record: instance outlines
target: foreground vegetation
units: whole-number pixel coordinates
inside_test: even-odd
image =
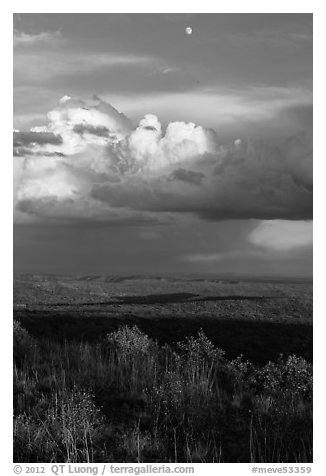
[[[202,331],[195,337],[188,337],[173,349],[168,345],[160,345],[137,328],[124,326],[108,334],[96,342],[53,342],[46,338],[34,338],[15,320],[14,325],[14,462],[250,462],[312,462],[312,365],[299,356],[291,355],[260,366],[252,364],[241,356],[232,360],[226,358],[223,350],[213,345]]]

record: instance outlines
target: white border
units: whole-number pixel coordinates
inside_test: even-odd
[[[143,1],[121,0],[116,4],[101,0],[94,0],[91,2],[85,2],[82,9],[77,2],[71,2],[60,0],[53,3],[32,0],[28,2],[15,0],[10,7],[10,12],[17,12],[22,13],[35,12],[49,13],[54,12],[61,13],[75,12],[90,13],[156,13],[256,13],[309,13],[321,9],[322,2],[311,1],[309,2],[301,0],[296,1],[286,0],[276,0],[272,2],[229,0],[226,2],[214,2],[207,0],[201,0],[200,2],[178,1],[168,0],[160,2]]]
[[[192,3],[167,0],[157,3],[146,1],[120,1],[116,4],[95,0],[85,3],[81,10],[79,2],[71,2],[58,0],[54,3],[24,0],[1,6],[1,47],[2,51],[1,98],[4,105],[1,116],[2,126],[2,137],[5,143],[1,158],[3,168],[1,190],[1,278],[2,313],[1,318],[1,380],[2,386],[1,397],[1,442],[3,469],[2,474],[12,474],[12,312],[12,257],[12,136],[12,13],[60,12],[107,13],[113,12],[140,13],[190,13],[314,13],[314,195],[314,361],[314,373],[315,377],[314,396],[314,452],[313,475],[325,474],[322,464],[325,457],[324,433],[326,428],[325,413],[326,390],[325,385],[325,359],[323,350],[325,338],[325,271],[325,247],[326,241],[324,221],[325,213],[324,209],[326,201],[323,193],[325,177],[325,158],[324,118],[321,114],[326,105],[325,96],[325,35],[326,23],[324,2],[318,1],[284,1],[276,0],[272,2],[240,1],[215,2],[204,0]],[[215,465],[196,465],[196,474],[204,473],[217,474],[250,474],[251,464],[227,464]],[[279,465],[258,465],[269,467],[279,467]]]

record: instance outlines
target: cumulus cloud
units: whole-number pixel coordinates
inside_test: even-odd
[[[48,113],[48,123],[26,132],[14,132],[15,168],[15,206],[20,212],[43,218],[49,217],[59,219],[112,219],[123,216],[127,221],[137,216],[138,220],[170,219],[172,213],[193,213],[204,219],[213,220],[232,218],[246,218],[302,220],[312,218],[312,145],[310,136],[305,134],[292,137],[279,147],[255,143],[237,138],[228,145],[219,145],[218,136],[214,131],[195,124],[179,121],[169,123],[165,129],[155,115],[147,114],[135,128],[129,119],[109,104],[96,97],[89,101],[83,101],[64,95],[56,108]]]
[[[104,146],[108,143],[118,142],[133,130],[131,122],[124,114],[119,113],[115,108],[94,96],[93,100],[87,102],[70,98],[66,96],[59,102],[58,107],[48,113],[48,117],[49,123],[46,130],[63,138],[63,148],[66,153],[73,154],[83,149],[89,144],[93,143],[100,144]],[[103,135],[103,130],[106,130],[109,142],[105,138],[99,140]],[[101,134],[95,132],[99,130],[102,130]]]
[[[199,136],[189,143],[181,139],[171,157],[167,150],[160,149],[148,157],[140,163],[148,165],[141,174],[126,174],[120,184],[94,184],[91,195],[116,207],[122,206],[137,210],[184,212],[193,212],[205,219],[214,220],[233,218],[283,219],[306,219],[312,216],[312,191],[307,185],[310,179],[303,169],[298,171],[293,163],[289,161],[284,151],[280,148],[245,141],[220,148],[210,134]],[[307,161],[306,168],[311,167],[312,156],[307,156],[298,148],[296,160],[300,163]],[[191,178],[201,179],[198,187],[194,187]],[[160,173],[154,173],[159,167]],[[173,127],[178,127],[177,123]]]
[[[169,123],[163,136],[161,124],[156,116],[148,113],[140,122],[137,128],[123,140],[118,143],[114,151],[117,158],[117,164],[122,164],[127,163],[127,170],[128,174],[143,171],[145,175],[149,173],[154,177],[165,172],[172,167],[178,164],[188,163],[193,160],[206,154],[213,154],[218,151],[214,132],[192,123],[177,122]]]

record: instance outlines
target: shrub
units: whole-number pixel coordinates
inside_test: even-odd
[[[16,364],[21,364],[23,360],[32,356],[34,352],[36,346],[36,342],[30,335],[25,328],[24,329],[18,321],[14,320],[13,323],[13,353]]]
[[[254,371],[254,367],[250,361],[244,359],[242,354],[234,359],[226,363],[224,373],[225,371],[228,377],[229,385],[227,385],[224,379],[224,387],[231,387],[233,393],[241,393],[244,391],[248,391],[250,387],[250,380],[252,375]]]
[[[94,458],[94,449],[100,434],[100,430],[103,425],[103,421],[93,401],[92,395],[75,388],[71,391],[65,389],[55,394],[46,408],[44,408],[44,401],[34,407],[30,414],[21,414],[16,416],[14,420],[14,457],[15,461],[35,462],[39,461],[54,462],[92,462]]]
[[[196,338],[192,336],[186,338],[185,342],[179,342],[177,345],[179,351],[183,357],[185,362],[201,363],[205,363],[214,364],[218,362],[223,361],[225,353],[222,349],[215,347],[213,343],[209,340],[201,329],[198,333],[198,337]]]
[[[223,350],[215,347],[202,331],[171,348],[167,345],[161,347],[136,327],[125,326],[107,335],[103,341],[94,345],[68,341],[63,344],[39,340],[33,360],[27,358],[30,349],[35,349],[34,341],[19,323],[15,323],[14,337],[16,349],[20,349],[24,364],[15,368],[14,458],[17,462],[167,461],[236,462],[255,461],[260,462],[311,461],[312,423],[312,366],[302,358],[294,355],[257,367],[240,356],[230,361],[226,358]],[[102,409],[100,413],[94,402]]]
[[[124,326],[117,330],[108,334],[107,335],[105,341],[114,349],[118,351],[123,355],[128,356],[136,354],[147,354],[152,342],[150,338],[146,334],[142,333],[140,329],[136,326],[130,327]]]
[[[269,396],[283,404],[295,404],[301,399],[311,399],[312,391],[312,366],[304,359],[295,355],[291,355],[285,361],[281,355],[277,362],[269,362],[263,367],[255,371],[251,378],[251,384],[257,393]]]

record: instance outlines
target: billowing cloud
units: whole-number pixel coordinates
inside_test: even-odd
[[[15,208],[22,213],[41,218],[76,220],[80,219],[97,220],[131,219],[136,216],[139,220],[162,220],[171,219],[171,214],[190,213],[195,214],[206,220],[216,220],[232,218],[245,218],[303,220],[312,218],[312,143],[309,134],[294,136],[278,147],[238,139],[228,145],[219,145],[218,136],[213,130],[180,121],[169,123],[165,129],[155,115],[147,114],[135,128],[127,117],[108,104],[96,97],[86,102],[64,96],[56,108],[48,113],[48,125],[33,128],[27,132],[14,132],[15,156]]]
[[[127,207],[137,210],[184,212],[192,212],[208,220],[215,220],[231,218],[286,219],[302,219],[311,218],[312,208],[311,178],[304,169],[297,170],[292,154],[290,162],[282,149],[265,145],[238,141],[226,147],[220,147],[209,133],[204,130],[192,141],[180,140],[171,156],[169,148],[165,149],[160,140],[157,151],[151,148],[149,154],[142,153],[140,162],[143,173],[126,174],[120,183],[108,183],[94,184],[92,191],[92,196],[115,207]],[[296,149],[298,163],[304,163],[307,170],[311,164],[312,156]],[[200,177],[192,174],[201,174],[200,187],[194,187],[189,178]],[[153,145],[154,133],[148,133],[152,138],[143,141],[141,151],[149,144]],[[179,123],[167,126],[178,129]],[[170,145],[167,133],[164,139]],[[126,154],[130,158],[136,155]]]

